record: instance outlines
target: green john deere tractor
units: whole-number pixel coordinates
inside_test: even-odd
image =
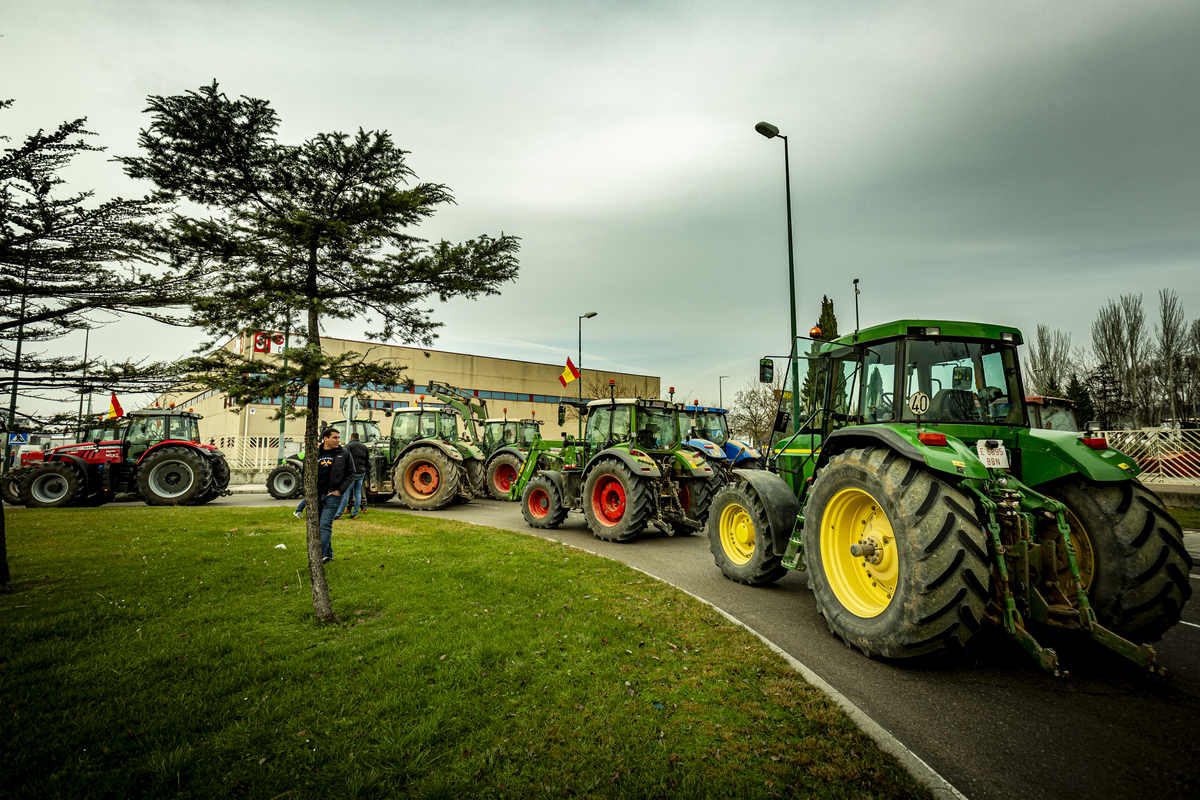
[[[652,523],[670,535],[687,535],[702,529],[712,497],[713,470],[699,454],[681,450],[678,415],[682,406],[662,400],[614,399],[592,400],[586,407],[587,419],[584,440],[560,442],[535,441],[522,474],[522,513],[531,527],[552,529],[563,522],[571,509],[581,510],[595,537],[620,543],[637,537]],[[538,457],[548,459],[556,468],[536,469]]]
[[[776,580],[788,569],[806,569],[818,610],[834,634],[869,656],[905,658],[965,645],[986,621],[1002,626],[1046,670],[1059,675],[1057,654],[1034,639],[1030,624],[1082,632],[1144,667],[1157,668],[1152,643],[1178,622],[1191,590],[1188,575],[1191,564],[1179,526],[1166,512],[1160,499],[1137,479],[1138,463],[1091,434],[1030,428],[1017,353],[1023,337],[1015,328],[966,322],[900,321],[877,326],[821,345],[795,433],[775,446],[773,485],[759,492],[766,479],[729,486],[715,497],[707,531],[716,561],[727,578],[756,586]]]

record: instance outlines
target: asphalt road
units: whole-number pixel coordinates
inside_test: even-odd
[[[670,537],[656,533],[630,543],[612,544],[593,537],[580,514],[572,513],[562,527],[550,532],[527,527],[516,503],[480,500],[436,512],[410,512],[391,502],[375,512],[433,514],[552,539],[626,563],[707,600],[766,637],[831,684],[971,800],[1022,798],[1140,798],[1197,797],[1200,785],[1200,745],[1192,727],[1200,720],[1200,599],[1193,599],[1184,610],[1184,620],[1155,645],[1168,677],[1153,677],[1080,636],[1050,631],[1035,631],[1042,643],[1055,648],[1071,677],[1057,680],[1041,672],[1031,659],[1000,631],[982,630],[966,654],[920,664],[898,664],[868,659],[833,636],[817,613],[803,573],[790,573],[772,587],[751,588],[725,580],[714,563],[706,536]],[[262,494],[241,494],[214,502],[219,505],[291,506]],[[1192,570],[1193,587],[1200,590],[1200,571]],[[1187,537],[1194,552],[1196,538]]]

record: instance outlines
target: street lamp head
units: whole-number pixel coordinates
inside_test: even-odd
[[[759,122],[755,127],[756,131],[768,139],[774,138],[780,134],[778,127],[766,122]]]
[[[582,315],[582,318],[591,318],[596,316],[598,312],[588,312]]]

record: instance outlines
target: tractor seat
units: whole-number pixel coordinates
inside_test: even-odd
[[[972,420],[977,419],[974,394],[970,391],[955,389],[943,389],[936,393],[932,399],[928,416],[932,419],[941,420]]]

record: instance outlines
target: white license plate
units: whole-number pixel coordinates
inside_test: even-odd
[[[995,448],[986,447],[986,440],[979,440],[976,444],[977,453],[980,460],[987,469],[1008,469],[1010,465],[1007,450],[1002,446]]]

